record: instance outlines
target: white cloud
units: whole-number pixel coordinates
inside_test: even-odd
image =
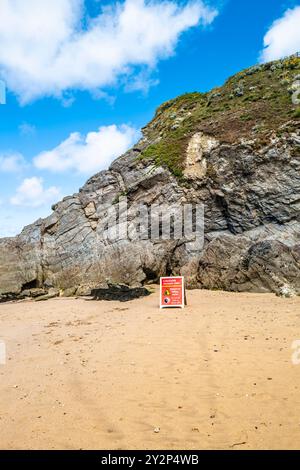
[[[262,61],[272,61],[294,53],[300,51],[300,6],[287,10],[282,17],[274,22],[264,38],[264,49],[262,52],[261,57]]]
[[[31,136],[35,135],[36,131],[36,130],[35,126],[30,124],[26,122],[23,122],[19,127],[19,131],[22,136]]]
[[[60,191],[57,187],[53,186],[48,188],[43,188],[43,178],[33,177],[31,178],[26,178],[22,183],[17,189],[15,196],[10,199],[10,204],[18,206],[39,207],[45,205],[50,205],[57,201],[60,196]]]
[[[173,54],[181,33],[194,26],[210,24],[217,15],[217,11],[205,5],[202,0],[190,0],[184,6],[176,0],[163,1],[157,0],[126,0],[99,9],[98,17],[88,20],[85,11],[84,0],[0,0],[0,66],[2,74],[9,88],[17,94],[21,102],[25,103],[46,95],[61,96],[63,92],[72,89],[82,89],[92,91],[116,84],[117,80],[126,75],[128,81],[137,73],[136,67],[154,68],[159,60],[166,58]]]
[[[34,158],[34,163],[37,168],[41,170],[49,170],[55,172],[61,172],[73,170],[83,174],[90,174],[107,168],[114,158],[122,154],[133,145],[138,136],[137,130],[129,126],[125,125],[118,126],[114,125],[100,127],[97,132],[89,132],[85,137],[77,132],[72,133],[65,141],[52,150],[43,152]]]
[[[15,173],[23,170],[26,166],[26,162],[24,158],[21,154],[17,153],[10,153],[12,154],[8,154],[0,155],[0,172],[7,173]]]

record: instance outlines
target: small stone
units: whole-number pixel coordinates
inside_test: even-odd
[[[286,284],[284,284],[279,290],[277,294],[277,296],[285,298],[292,298],[296,296],[296,292],[295,291],[290,285]]]

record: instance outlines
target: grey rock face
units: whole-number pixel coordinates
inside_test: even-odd
[[[300,273],[299,242],[300,224],[289,224],[282,230],[278,231],[278,225],[270,226],[251,232],[236,236],[230,234],[217,237],[210,242],[200,259],[198,277],[199,282],[204,288],[256,292],[274,292],[280,294],[283,288],[287,287],[296,292],[300,293],[299,271]],[[284,239],[290,235],[289,241]],[[273,228],[274,234],[269,234]]]
[[[197,178],[190,174],[191,160],[187,154],[189,187],[184,186],[165,168],[156,166],[149,160],[140,158],[140,150],[146,144],[143,139],[137,146],[115,161],[108,171],[100,172],[91,178],[78,193],[64,199],[53,207],[53,213],[47,218],[25,228],[19,236],[0,240],[0,297],[5,300],[37,288],[57,288],[68,295],[70,291],[87,292],[92,288],[104,286],[109,282],[122,283],[132,286],[139,286],[144,283],[157,280],[159,276],[173,273],[186,275],[189,287],[260,292],[285,292],[287,287],[300,293],[300,181],[299,134],[295,129],[278,137],[271,135],[265,145],[258,149],[255,141],[239,141],[234,144],[224,144],[215,141],[208,149],[200,148],[198,158],[193,145],[193,163]],[[146,204],[203,203],[205,208],[205,242],[203,250],[196,252],[189,252],[187,240],[141,240],[133,230],[140,203]],[[128,201],[129,223],[129,236],[126,240],[116,238],[109,227],[110,210],[125,194]],[[202,137],[197,140],[197,145],[208,140]]]

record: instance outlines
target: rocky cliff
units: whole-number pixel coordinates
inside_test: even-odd
[[[79,193],[65,198],[54,206],[51,216],[25,228],[19,236],[0,240],[0,295],[2,300],[50,289],[57,289],[68,295],[85,292],[109,281],[138,286],[166,274],[184,274],[190,287],[237,291],[274,292],[283,294],[300,293],[300,159],[299,108],[292,98],[300,83],[300,58],[294,56],[287,59],[253,67],[230,78],[223,86],[208,93],[190,93],[165,103],[158,109],[154,118],[143,130],[143,137],[136,146],[115,161],[107,171],[100,172],[88,180]],[[203,204],[205,209],[205,227],[204,248],[195,252],[186,239],[141,239],[132,228],[136,222],[140,202],[149,207],[154,204]],[[126,196],[128,202],[129,216],[128,237],[119,239],[111,235],[110,209]]]

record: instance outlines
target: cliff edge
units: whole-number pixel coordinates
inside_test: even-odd
[[[278,61],[252,67],[232,77],[221,87],[206,93],[189,93],[161,105],[152,121],[143,130],[143,137],[132,149],[112,163],[110,168],[91,177],[77,194],[65,198],[54,206],[50,216],[27,227],[17,237],[0,239],[0,300],[19,298],[52,290],[67,295],[80,294],[109,281],[135,286],[155,281],[161,276],[168,274],[181,274],[186,276],[189,287],[259,292],[274,292],[284,295],[300,294],[300,139],[299,126],[300,110],[295,97],[300,84],[300,59],[297,55]],[[141,239],[133,229],[141,202],[148,207],[154,204],[203,204],[205,214],[204,247],[195,252],[186,239]],[[111,235],[110,209],[126,196],[128,206],[128,236],[121,240]]]

